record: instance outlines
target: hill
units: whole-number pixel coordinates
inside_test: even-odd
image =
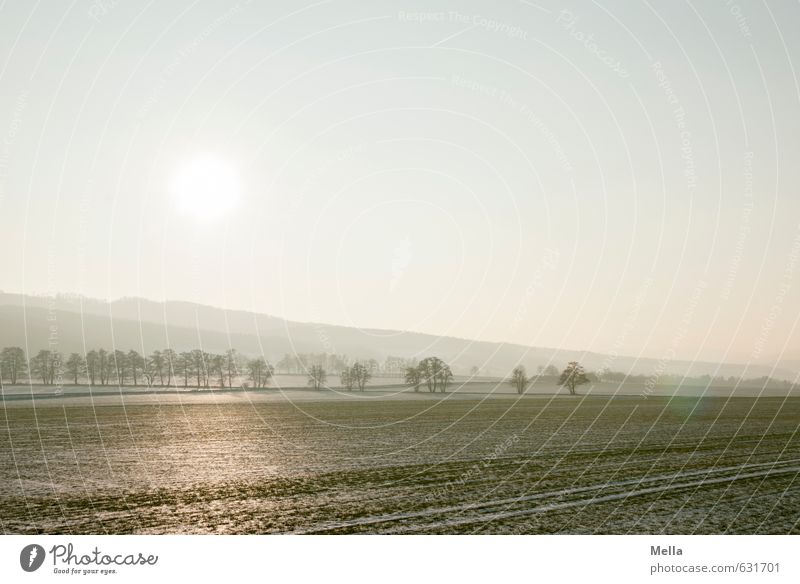
[[[26,347],[29,353],[47,347],[51,339],[62,353],[81,352],[85,349],[104,347],[148,352],[169,346],[178,351],[200,347],[211,352],[221,352],[231,347],[250,355],[262,354],[273,363],[287,353],[338,353],[355,358],[418,357],[436,355],[450,363],[456,373],[465,373],[473,366],[478,366],[482,374],[504,376],[520,362],[533,372],[540,365],[554,364],[559,367],[571,360],[578,360],[590,371],[611,364],[611,369],[645,375],[657,372],[664,374],[761,377],[770,376],[779,379],[794,379],[798,363],[791,360],[783,361],[778,369],[769,364],[749,364],[677,361],[662,362],[657,359],[620,356],[612,358],[601,353],[480,341],[412,332],[375,329],[361,329],[318,323],[295,322],[269,315],[237,310],[228,310],[182,301],[160,302],[136,298],[126,298],[110,302],[72,296],[49,297],[0,293],[0,347],[15,345]]]

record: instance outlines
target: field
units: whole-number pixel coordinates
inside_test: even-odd
[[[228,399],[155,400],[141,403],[79,403],[79,398],[4,404],[0,419],[0,529],[7,533],[545,533],[800,533],[800,398],[588,396],[467,397],[419,395],[400,399],[323,399],[251,401],[242,395]]]

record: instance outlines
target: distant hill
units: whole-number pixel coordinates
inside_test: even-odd
[[[231,347],[250,355],[262,354],[273,363],[287,353],[339,353],[355,358],[374,358],[381,361],[387,356],[410,357],[439,356],[450,363],[456,373],[465,373],[473,366],[479,366],[482,375],[505,375],[520,362],[532,372],[540,365],[554,364],[559,368],[571,360],[579,360],[588,370],[595,370],[610,362],[614,370],[649,375],[658,370],[666,374],[761,377],[768,375],[778,379],[794,379],[800,365],[800,361],[785,359],[775,371],[771,365],[676,361],[661,364],[657,359],[619,356],[612,359],[600,353],[487,342],[402,331],[352,328],[334,325],[288,321],[274,316],[234,310],[227,310],[181,301],[158,302],[144,299],[128,298],[109,302],[71,296],[47,297],[0,293],[0,347],[15,345],[26,347],[30,353],[46,347],[52,334],[61,353],[77,352],[99,347],[148,352],[169,346],[178,351],[200,347],[211,352],[221,352]]]

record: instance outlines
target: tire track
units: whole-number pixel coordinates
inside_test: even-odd
[[[697,486],[732,482],[737,480],[800,472],[800,466],[788,466],[800,462],[800,458],[790,460],[749,464],[660,475],[538,493],[527,496],[494,500],[472,504],[443,507],[412,512],[383,515],[331,523],[291,532],[295,534],[320,533],[344,529],[389,523],[411,519],[431,517],[444,514],[464,512],[501,506],[581,494],[663,481],[671,481],[666,485],[631,490],[598,497],[583,498],[527,509],[488,514],[417,526],[409,526],[406,531],[416,531],[468,524],[478,521],[490,521],[580,505],[585,505],[674,490]],[[704,476],[702,480],[679,483],[673,481],[698,476]],[[713,477],[714,474],[736,472],[735,476]],[[759,471],[742,474],[742,470],[763,469]]]

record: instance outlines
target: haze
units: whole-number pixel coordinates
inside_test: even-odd
[[[800,6],[757,3],[582,3],[567,6],[545,2],[397,2],[141,3],[7,1],[0,6],[0,231],[4,248],[0,289],[11,292],[184,300],[308,321],[659,358],[762,361],[792,354],[797,344],[800,171],[797,164],[800,112],[795,66],[800,46],[791,24],[800,21]],[[199,213],[188,212],[172,186],[181,168],[209,158],[225,172],[211,175],[211,182],[224,185],[205,197]],[[190,186],[209,178],[190,174]]]

